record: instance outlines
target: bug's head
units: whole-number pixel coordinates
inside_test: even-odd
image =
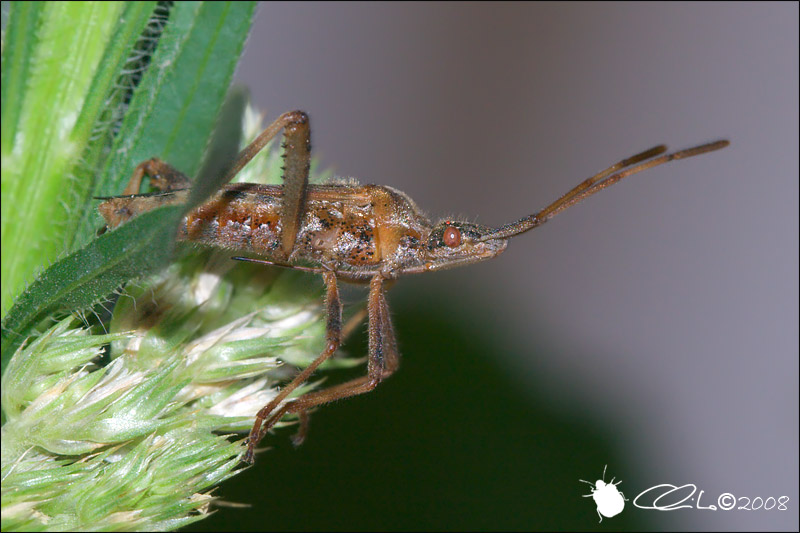
[[[482,261],[499,255],[507,247],[507,239],[503,238],[497,239],[487,238],[494,230],[485,226],[471,223],[446,220],[435,225],[430,233],[424,250],[426,258],[434,267],[434,269],[445,268]]]

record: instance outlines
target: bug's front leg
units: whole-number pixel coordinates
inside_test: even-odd
[[[170,165],[157,158],[151,158],[137,165],[126,187],[122,193],[123,196],[130,195],[135,195],[139,193],[142,180],[145,176],[149,176],[151,185],[157,189],[163,192],[190,188],[191,184],[191,180],[182,173]]]
[[[151,158],[137,165],[130,179],[121,196],[105,197],[97,198],[104,200],[98,207],[98,211],[106,221],[106,225],[98,230],[98,236],[109,229],[115,228],[135,216],[160,205],[166,205],[174,201],[174,198],[163,197],[159,198],[142,196],[138,196],[143,178],[148,176],[153,187],[163,192],[176,191],[189,188],[192,184],[189,178],[173,167],[157,158]]]
[[[371,391],[384,379],[391,375],[399,367],[399,356],[385,292],[384,279],[378,275],[371,279],[368,302],[369,330],[369,354],[367,375],[323,390],[308,393],[283,405],[273,412],[268,408],[279,403],[274,401],[261,411],[267,411],[262,419],[257,418],[256,424],[251,432],[249,446],[243,460],[252,463],[254,459],[254,447],[272,426],[276,424],[285,413],[298,413],[301,421],[301,430],[294,442],[301,441],[308,424],[307,410],[322,404]]]

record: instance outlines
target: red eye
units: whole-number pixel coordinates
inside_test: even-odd
[[[451,247],[455,247],[460,245],[461,241],[461,236],[460,231],[456,228],[451,226],[446,228],[443,234],[443,241],[446,246]]]

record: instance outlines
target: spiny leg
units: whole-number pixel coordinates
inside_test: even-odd
[[[283,259],[288,259],[292,251],[304,212],[305,202],[310,166],[310,127],[308,115],[301,111],[292,111],[283,114],[271,124],[249,145],[240,152],[228,171],[223,183],[229,182],[251,159],[257,155],[280,130],[284,128],[284,141],[283,194],[281,214],[281,249],[283,253]]]
[[[248,447],[243,460],[253,464],[255,447],[261,439],[266,431],[261,429],[262,423],[279,405],[290,394],[299,386],[306,382],[317,368],[321,364],[335,353],[341,342],[342,312],[341,302],[339,297],[337,281],[334,272],[325,272],[323,276],[326,286],[326,310],[327,314],[326,335],[326,346],[322,353],[306,368],[300,373],[286,386],[281,390],[275,398],[257,413],[255,422],[249,436]]]
[[[250,446],[254,446],[266,433],[274,425],[287,413],[298,413],[301,421],[300,433],[295,437],[295,442],[302,441],[308,423],[307,410],[322,404],[371,391],[384,379],[396,371],[399,365],[399,356],[382,278],[378,275],[371,279],[368,303],[369,325],[369,354],[367,375],[323,390],[308,393],[283,405],[274,412],[259,429],[255,441],[251,439]],[[252,455],[250,447],[244,460],[252,463]]]
[[[137,165],[126,187],[122,193],[123,196],[139,194],[141,183],[144,176],[149,176],[151,185],[157,189],[164,192],[190,188],[191,184],[191,180],[182,173],[170,165],[157,158],[151,158]]]

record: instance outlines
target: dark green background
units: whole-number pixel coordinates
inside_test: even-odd
[[[289,441],[294,428],[281,429],[263,442],[274,449],[260,454],[254,467],[221,486],[215,494],[226,501],[249,504],[249,508],[220,507],[214,516],[190,528],[197,531],[229,529],[254,530],[536,530],[639,529],[647,526],[645,511],[633,510],[629,501],[623,514],[599,524],[593,501],[580,496],[590,491],[578,478],[597,480],[605,463],[625,464],[609,443],[619,440],[618,428],[604,427],[586,410],[564,414],[535,391],[526,391],[497,362],[495,354],[504,350],[522,350],[525,357],[548,357],[546,350],[539,346],[517,347],[503,337],[502,325],[484,325],[474,317],[492,316],[479,302],[417,287],[417,291],[397,287],[389,294],[403,361],[400,370],[372,393],[322,407],[313,414],[307,441],[295,450]],[[353,335],[345,348],[352,354],[366,353],[364,328]],[[615,471],[617,478],[625,479],[625,472]],[[349,377],[343,373],[331,379]]]

